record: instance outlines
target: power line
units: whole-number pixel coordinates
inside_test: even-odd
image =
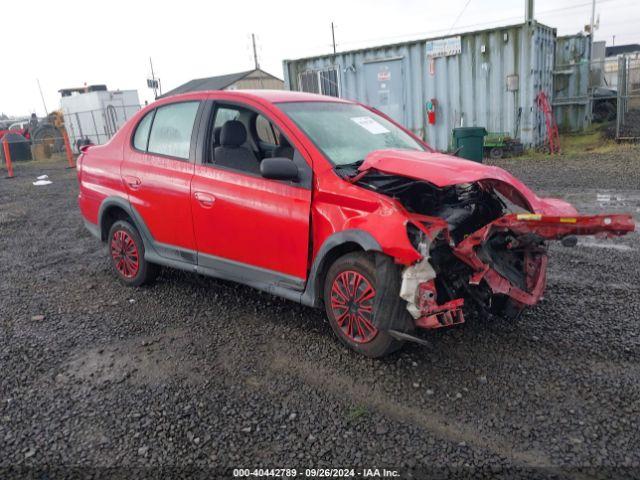
[[[449,34],[453,30],[456,25],[461,17],[463,15],[471,0],[467,0],[467,1],[462,9],[451,26],[448,32]]]
[[[367,42],[382,42],[390,40],[422,36],[423,37],[440,34],[444,34],[448,35],[452,29],[440,29],[392,36],[371,38],[362,40],[341,42],[341,45],[348,45],[361,44]],[[494,20],[461,26],[459,31],[463,32],[467,29],[489,26],[493,24],[506,22],[515,20],[519,20],[522,16],[515,16],[511,17],[506,17]],[[539,11],[537,15],[551,14],[591,6],[591,2],[582,3],[548,10]],[[597,5],[618,1],[622,0],[599,0]],[[322,48],[322,46],[317,46],[314,48]]]
[[[45,101],[44,97],[40,83],[39,79],[36,79],[42,102],[44,107],[46,117],[47,115],[48,117],[48,112]]]

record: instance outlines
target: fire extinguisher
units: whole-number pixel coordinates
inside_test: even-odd
[[[437,101],[434,97],[431,100],[427,102],[426,106],[428,122],[430,125],[434,125],[436,122],[436,117]]]

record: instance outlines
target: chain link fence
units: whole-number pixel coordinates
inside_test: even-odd
[[[640,54],[622,55],[610,58],[602,58],[590,61],[581,54],[575,59],[571,58],[567,63],[556,64],[554,69],[553,106],[556,121],[561,131],[578,133],[586,130],[590,123],[606,123],[605,136],[620,141],[640,141]]]
[[[112,103],[107,105],[103,108],[99,109],[80,111],[64,111],[64,124],[74,150],[78,151],[78,147],[83,144],[89,143],[97,145],[102,144],[109,140],[127,120],[140,110],[141,105],[137,104],[126,105],[124,104],[117,105]]]
[[[618,140],[631,141],[636,141],[640,140],[640,58],[637,56],[621,56],[617,58],[615,77],[617,94],[616,99],[616,115],[615,138]]]
[[[128,105],[120,105],[108,104],[105,108],[81,111],[57,111],[44,118],[33,118],[15,122],[4,120],[0,126],[0,140],[2,144],[0,151],[0,159],[5,165],[7,153],[13,161],[42,160],[67,156],[67,141],[73,153],[78,154],[82,145],[91,144],[98,145],[107,142],[122,126],[130,118],[142,107],[138,104]],[[4,143],[9,144],[5,150]]]

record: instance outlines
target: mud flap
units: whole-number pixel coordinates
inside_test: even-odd
[[[399,294],[402,281],[400,269],[395,263],[392,258],[384,254],[376,253],[375,258],[377,291],[374,304],[374,311],[373,324],[377,328],[384,331],[393,330],[401,332],[411,332],[416,328],[413,320],[409,314],[406,307],[406,302],[401,298]]]

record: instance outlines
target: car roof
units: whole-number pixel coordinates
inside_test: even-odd
[[[234,97],[241,99],[258,99],[271,103],[294,102],[323,102],[346,103],[354,103],[347,100],[334,97],[304,92],[281,90],[207,90],[203,91],[186,93],[162,98],[167,100],[172,99],[177,99],[188,96],[192,98],[196,92],[198,96],[222,94],[225,98]]]

